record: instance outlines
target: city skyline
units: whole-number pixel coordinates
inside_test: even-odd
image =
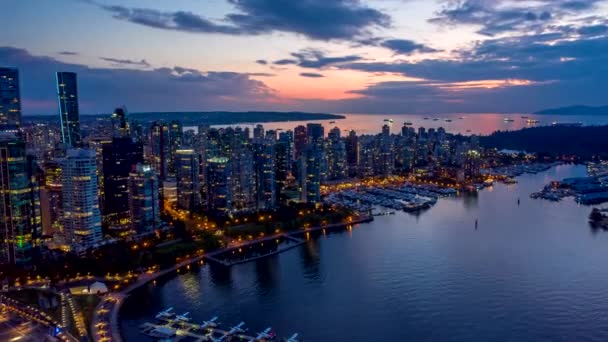
[[[525,112],[575,104],[605,105],[601,89],[606,88],[606,57],[608,4],[604,0],[580,1],[450,1],[345,0],[326,2],[315,0],[285,3],[270,1],[184,1],[177,5],[156,1],[88,1],[64,0],[51,3],[40,1],[34,6],[11,0],[2,4],[10,11],[0,11],[8,32],[0,41],[0,65],[19,68],[23,115],[57,113],[57,106],[51,81],[57,71],[69,71],[79,73],[81,113],[108,113],[114,106],[127,105],[132,111],[283,110],[348,113]],[[45,35],[34,32],[40,26],[45,28]],[[70,28],[73,23],[85,29],[75,31]],[[70,20],[51,21],[58,16]],[[31,28],[25,23],[39,22]]]

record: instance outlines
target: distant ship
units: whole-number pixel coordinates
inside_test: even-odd
[[[387,122],[391,124],[394,122],[393,119],[384,119],[384,122]]]
[[[458,118],[461,119],[461,120],[466,118],[463,116],[462,116]]]
[[[579,127],[583,126],[583,123],[581,122],[569,123],[565,123],[553,122],[552,124],[553,126],[570,127]]]
[[[335,121],[333,120],[328,122],[330,123],[328,124],[335,124]]]
[[[502,121],[507,122],[514,122],[514,119],[508,118],[504,118],[504,120]]]
[[[452,120],[450,119],[445,119],[445,122],[452,122]]]
[[[525,121],[529,124],[535,124],[540,123],[540,120],[530,119],[529,119]]]
[[[428,117],[424,117],[424,120],[429,120],[431,118]]]
[[[413,125],[412,122],[411,122],[407,121],[409,122],[404,122],[405,127],[406,126],[410,126]]]
[[[522,119],[528,119],[528,116],[521,116]]]
[[[438,121],[440,119],[437,118],[433,118],[433,121]]]

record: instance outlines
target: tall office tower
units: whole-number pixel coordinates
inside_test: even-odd
[[[166,180],[168,176],[168,167],[170,154],[170,150],[169,127],[163,123],[154,122],[150,127],[149,154],[146,158],[150,163],[159,176],[160,181]]]
[[[0,264],[26,264],[31,261],[34,248],[41,234],[38,190],[34,160],[26,155],[25,143],[13,134],[3,133],[0,137]]]
[[[129,210],[129,194],[128,183],[129,175],[134,165],[139,163],[143,163],[143,148],[141,143],[135,142],[129,137],[114,137],[111,143],[104,144],[102,150],[102,156],[103,160],[102,164],[103,184],[103,221],[112,232],[119,234],[128,232],[131,228],[131,216]]]
[[[169,161],[168,168],[170,176],[175,176],[177,168],[176,163],[176,151],[183,146],[183,127],[181,123],[176,120],[172,120],[169,126],[169,143],[170,147],[169,154]]]
[[[271,142],[276,142],[277,138],[277,131],[275,130],[267,130],[265,134],[265,139],[268,140],[273,141]]]
[[[112,128],[112,137],[130,137],[130,129],[129,124],[127,120],[127,116],[125,108],[116,108],[111,116]]]
[[[199,165],[198,156],[193,149],[177,149],[175,155],[177,191],[177,204],[178,208],[188,210],[192,212],[200,205],[201,201],[200,197],[199,174]]]
[[[138,164],[133,166],[133,170],[129,175],[128,183],[129,201],[129,210],[131,217],[131,230],[139,234],[151,232],[160,227],[160,212],[159,189],[159,185],[157,176],[153,170],[149,165]]]
[[[345,142],[341,139],[339,127],[336,127],[329,131],[326,147],[327,179],[332,180],[341,180],[347,177],[347,170],[346,153]]]
[[[305,126],[301,125],[294,128],[294,155],[295,159],[299,159],[306,147],[308,139],[307,134],[307,130]]]
[[[322,182],[327,179],[327,165],[324,147],[324,128],[321,124],[317,123],[307,123],[307,132],[308,144],[313,146],[316,155],[321,159],[320,166],[320,181]]]
[[[40,185],[40,194],[41,210],[42,228],[43,234],[52,236],[56,233],[62,234],[63,230],[62,222],[63,212],[63,194],[62,171],[61,164],[55,160],[46,161],[42,164],[43,180]]]
[[[226,214],[231,206],[230,179],[231,178],[228,158],[222,157],[214,157],[207,160],[206,167],[206,179],[207,183],[206,187],[207,191],[207,204],[209,210]]]
[[[323,162],[323,150],[314,144],[308,144],[307,147],[303,153],[301,160],[301,166],[300,171],[302,173],[300,177],[302,191],[301,192],[302,200],[309,203],[316,203],[320,201],[321,195],[320,191],[321,177],[321,170]]]
[[[275,170],[276,192],[277,202],[280,202],[280,196],[283,190],[287,185],[289,178],[290,180],[293,161],[292,156],[292,142],[293,136],[287,132],[282,132],[279,134],[279,138],[275,146]]]
[[[21,103],[19,83],[19,76],[18,69],[14,68],[4,68],[0,67],[0,131],[15,131],[21,127]]]
[[[351,130],[345,140],[345,144],[347,164],[348,176],[349,177],[353,178],[357,176],[358,168],[359,151],[359,147],[358,138],[355,131]]]
[[[254,169],[254,155],[249,140],[241,129],[237,127],[235,130],[227,130],[225,134],[227,143],[229,144],[230,155],[229,159],[231,178],[230,186],[231,196],[231,209],[236,211],[241,210],[255,209],[256,201],[256,193]]]
[[[97,172],[95,151],[88,149],[69,149],[62,163],[63,172],[62,176],[63,186],[64,241],[69,249],[74,250],[91,247],[102,241],[101,216],[99,205]]]
[[[317,123],[308,123],[306,127],[307,131],[307,140],[309,144],[315,144],[319,146],[323,145],[324,132],[324,128],[321,124]]]
[[[254,160],[257,190],[257,209],[268,209],[273,208],[276,204],[275,161],[275,153],[273,140],[267,139],[255,145],[255,155]]]
[[[260,124],[258,124],[253,130],[253,137],[254,141],[259,141],[263,139],[264,139],[264,129],[262,125]]]
[[[441,127],[440,126],[437,130],[437,139],[441,142],[443,142],[446,138],[446,132],[445,128]]]
[[[62,142],[68,147],[77,147],[81,145],[80,123],[79,116],[78,94],[77,87],[77,77],[76,73],[70,72],[57,72],[56,75],[58,99],[59,102],[60,118],[62,133]]]

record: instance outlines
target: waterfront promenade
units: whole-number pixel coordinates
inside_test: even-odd
[[[111,293],[104,296],[96,308],[91,321],[91,329],[93,340],[102,342],[122,342],[118,317],[122,305],[131,292],[161,277],[176,271],[189,265],[200,261],[206,259],[215,261],[217,256],[237,249],[258,244],[267,241],[283,238],[293,241],[299,236],[312,232],[335,229],[352,225],[369,222],[373,220],[373,216],[363,216],[356,218],[352,218],[346,222],[338,223],[306,228],[291,232],[286,232],[280,233],[267,237],[256,239],[233,245],[210,253],[198,255],[183,260],[172,267],[152,273],[144,273],[139,276],[137,280],[120,291]],[[280,253],[292,248],[292,247],[238,262],[239,263],[248,262]],[[219,263],[230,267],[232,264]]]

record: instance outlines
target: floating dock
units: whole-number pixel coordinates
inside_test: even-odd
[[[219,328],[220,323],[216,322],[217,317],[214,318],[201,324],[192,323],[186,315],[165,314],[170,311],[165,311],[156,316],[157,323],[145,323],[140,326],[141,333],[155,339],[176,342],[180,341],[197,342],[212,341],[210,342],[231,341],[243,341],[256,342],[271,341],[275,340],[291,342],[298,342],[297,333],[286,339],[278,339],[270,327],[259,333],[252,335],[248,335],[244,321],[232,327],[227,330]]]

